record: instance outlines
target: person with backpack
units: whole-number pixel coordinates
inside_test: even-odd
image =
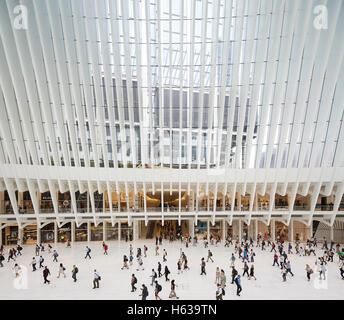
[[[132,288],[131,292],[133,292],[137,290],[137,287],[136,289],[135,285],[137,282],[137,277],[136,279],[135,274],[132,274],[131,281],[131,286]]]
[[[53,258],[53,262],[58,262],[57,258],[58,256],[58,254],[55,249],[53,252],[53,255],[52,255],[54,259]]]
[[[232,266],[232,272],[231,276],[232,274],[232,279],[231,284],[233,284],[238,273],[238,271],[234,268],[236,267]]]
[[[309,282],[310,280],[310,276],[313,272],[313,271],[307,263],[306,266],[305,271],[306,269],[306,275]]]
[[[166,264],[165,267],[164,274],[162,275],[165,275],[165,281],[169,281],[171,279],[168,279],[168,274],[169,276],[170,272]]]
[[[204,275],[202,274],[206,275],[206,271],[205,268],[206,264],[204,260],[204,258],[202,258],[201,261],[201,274],[199,275]]]
[[[98,288],[99,288],[99,282],[101,279],[100,275],[97,272],[95,268],[94,270],[94,274],[93,285],[93,289]]]
[[[77,277],[76,276],[78,272],[78,268],[74,265],[73,266],[72,273],[72,277],[75,283],[77,281]]]
[[[64,264],[60,263],[59,270],[57,278],[60,278],[60,275],[63,274],[64,276],[65,279],[66,277],[66,275],[64,271],[67,269],[62,265]]]
[[[85,260],[88,256],[89,258],[90,260],[91,258],[90,254],[91,250],[87,245],[86,248],[86,253]]]
[[[141,294],[138,296],[142,296],[142,300],[146,300],[148,295],[149,295],[147,287],[143,284],[142,283]]]
[[[235,279],[235,283],[237,287],[237,296],[240,296],[240,294],[242,290],[240,275],[238,275]]]
[[[157,274],[153,268],[152,271],[151,279],[152,278],[151,285],[152,287],[155,282],[157,277]]]
[[[214,262],[212,258],[213,255],[211,251],[210,250],[209,248],[208,250],[208,254],[207,261],[208,263],[209,259],[213,262]]]
[[[35,258],[34,256],[30,264],[31,266],[32,264],[33,271],[32,269],[33,272],[36,271],[36,263],[37,263]]]
[[[50,271],[46,265],[43,271],[44,284],[48,283],[49,285],[50,283],[50,282],[47,278],[49,274],[50,276]]]
[[[162,286],[159,284],[157,280],[155,282],[155,299],[157,300],[161,300],[160,296],[159,295],[159,294],[162,290]]]
[[[175,289],[176,287],[175,280],[172,280],[171,283],[171,291],[169,295],[169,298],[174,298],[179,299],[179,298],[176,294]]]
[[[294,277],[294,275],[291,270],[291,266],[290,261],[287,261],[286,265],[287,273],[290,273],[292,277],[293,275]]]

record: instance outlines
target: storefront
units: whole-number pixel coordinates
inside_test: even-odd
[[[112,226],[111,223],[107,223],[106,228],[106,239],[107,241],[112,240],[118,240],[118,226],[116,223],[115,226]]]
[[[3,244],[5,245],[9,245],[16,244],[18,240],[19,236],[18,231],[18,227],[16,226],[12,226],[2,229],[3,233]]]
[[[275,239],[277,240],[279,235],[280,242],[281,241],[288,241],[289,237],[288,239],[289,233],[288,226],[278,221],[276,221],[275,224]]]
[[[196,235],[198,239],[204,239],[202,238],[207,237],[207,221],[202,221],[198,220],[197,225],[195,227],[195,237]]]
[[[213,226],[211,222],[210,225],[210,236],[212,235],[215,239],[219,236],[221,239],[222,237],[222,232],[221,221],[215,221],[215,225]]]
[[[129,227],[128,223],[125,222],[124,224],[122,221],[121,226],[121,240],[130,241],[132,241],[133,237],[133,227],[131,226]]]
[[[28,225],[30,226],[26,226],[23,231],[23,243],[26,244],[35,244],[37,241],[37,226],[35,225]]]
[[[78,228],[76,225],[75,230],[75,241],[87,241],[87,232],[88,234],[87,227],[87,223],[82,223]]]
[[[41,242],[46,243],[50,243],[54,242],[55,238],[54,237],[54,223],[49,223],[49,224],[40,229],[41,235]]]
[[[103,225],[102,223],[97,226],[94,225],[94,223],[91,223],[90,227],[91,237],[91,241],[103,241]]]
[[[71,223],[69,222],[58,229],[57,233],[57,241],[63,243],[69,241],[67,240],[71,240]]]

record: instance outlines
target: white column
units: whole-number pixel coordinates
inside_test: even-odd
[[[293,220],[290,220],[289,229],[289,241],[292,242],[294,241],[294,231],[293,224],[294,226]]]
[[[189,222],[189,235],[192,237],[194,237],[194,223],[193,219],[190,219]]]
[[[37,231],[37,243],[41,243],[41,230],[38,225],[36,225]]]
[[[2,223],[0,223],[0,247],[3,243],[2,242],[2,237],[3,229],[1,229]],[[20,244],[22,244],[22,241],[20,241]],[[19,236],[19,231],[18,233],[18,238]]]
[[[135,220],[133,222],[133,240],[135,241],[139,239],[139,221]]]
[[[208,243],[210,240],[210,222],[211,221],[207,220],[207,237]]]
[[[54,225],[54,241],[55,245],[57,242],[58,230],[57,226],[57,222],[55,220]]]
[[[330,241],[333,241],[334,239],[334,231],[333,226],[331,226],[330,231]]]
[[[272,218],[270,222],[272,237],[272,241],[275,241],[275,220],[273,219]]]
[[[103,221],[103,241],[106,241],[106,226],[107,222],[105,221]]]
[[[239,242],[241,242],[242,236],[242,223],[240,218],[238,221],[238,230]]]
[[[121,223],[119,220],[118,225],[118,242],[120,242],[121,238]]]
[[[255,220],[255,239],[253,240],[257,240],[258,234],[258,220]]]
[[[71,242],[75,242],[75,221],[72,221],[71,224]]]
[[[91,228],[90,230],[91,224],[89,220],[87,223],[87,240],[88,242],[91,241]]]

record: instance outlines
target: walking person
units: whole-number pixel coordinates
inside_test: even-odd
[[[72,277],[75,283],[77,281],[77,277],[76,276],[78,272],[78,268],[74,265],[73,266],[72,273]]]
[[[143,284],[142,285],[141,290],[141,294],[138,296],[142,296],[142,300],[146,300],[148,295],[149,295],[147,287]]]
[[[240,275],[238,275],[235,279],[235,283],[237,287],[237,296],[240,296],[240,294],[242,290]]]
[[[58,256],[58,252],[57,254],[56,250],[54,250],[52,255],[53,257],[53,262],[58,262],[57,258]]]
[[[35,258],[34,256],[30,264],[31,266],[32,264],[33,271],[32,269],[33,272],[36,271],[36,263],[37,263]]]
[[[152,287],[155,282],[157,277],[157,274],[153,268],[152,270],[152,275],[150,277],[152,278],[151,285]]]
[[[97,272],[95,268],[94,270],[94,274],[93,285],[93,289],[98,288],[99,288],[99,282],[101,279],[100,275]]]
[[[254,274],[254,265],[252,264],[250,268],[250,275],[248,279],[249,281],[252,277],[256,280],[257,280]]]
[[[155,299],[157,300],[161,300],[160,296],[159,295],[159,294],[162,290],[162,286],[159,284],[157,280],[155,282]]]
[[[234,267],[236,258],[235,259],[234,253],[232,253],[231,260],[231,265],[229,266]]]
[[[246,273],[248,278],[249,278],[249,272],[248,274],[249,269],[249,265],[248,267],[247,262],[245,262],[244,265],[243,269],[244,271],[242,276],[244,276]]]
[[[16,263],[13,268],[15,275],[16,278],[19,277],[21,268],[20,267],[17,263]]]
[[[165,267],[164,274],[162,275],[165,275],[165,281],[170,281],[170,279],[168,279],[168,274],[169,276],[170,272],[166,264]]]
[[[206,264],[204,260],[204,258],[202,258],[201,261],[201,274],[199,275],[204,275],[202,274],[206,275],[206,271],[205,268]]]
[[[86,248],[85,251],[86,249],[86,253],[85,260],[88,256],[90,260],[91,258],[90,254],[91,250],[87,245]]]
[[[146,245],[144,245],[144,257],[147,257],[147,251],[148,249]]]
[[[291,270],[291,266],[290,261],[287,261],[286,265],[287,273],[290,273],[292,276],[293,278],[294,275]]]
[[[44,266],[43,267],[44,258],[41,256],[40,255],[39,262],[39,268],[43,268]]]
[[[158,262],[158,277],[161,277],[162,276],[161,272],[162,268],[162,266],[160,262]]]
[[[310,281],[310,276],[313,272],[313,271],[307,263],[306,265],[306,269],[305,267],[306,272],[307,280]]]
[[[163,249],[163,262],[166,262],[167,261],[166,256],[167,258],[167,253],[165,249]]]
[[[222,289],[220,284],[218,282],[217,286],[216,295],[216,300],[223,300],[223,294]]]
[[[220,270],[218,266],[216,269],[216,275],[215,284],[219,284],[220,282]]]
[[[179,298],[176,294],[175,289],[176,287],[175,280],[172,280],[171,283],[171,291],[169,295],[169,298],[174,298],[179,299]]]
[[[209,259],[213,262],[214,262],[212,258],[213,255],[211,251],[210,250],[209,248],[208,250],[208,254],[207,261],[208,263]]]
[[[48,283],[49,285],[50,283],[50,282],[47,277],[50,275],[50,271],[46,265],[43,271],[44,284]]]
[[[137,289],[135,286],[135,285],[137,282],[137,277],[136,279],[135,274],[132,274],[131,281],[131,285],[132,289],[131,292],[135,292]]]
[[[103,242],[104,255],[108,255],[108,245],[104,243]]]
[[[128,263],[128,259],[126,255],[124,255],[123,258],[123,265],[121,269],[123,270],[124,268],[129,269]]]
[[[220,278],[220,285],[222,290],[222,294],[225,295],[226,281],[226,277],[225,273],[223,269],[221,269]]]
[[[65,279],[66,277],[66,275],[64,271],[67,269],[62,265],[64,264],[60,263],[59,270],[57,278],[60,278],[60,275],[63,274],[64,276]]]
[[[182,273],[181,266],[182,266],[182,262],[180,258],[177,263],[177,271],[178,269],[177,273],[179,274]]]

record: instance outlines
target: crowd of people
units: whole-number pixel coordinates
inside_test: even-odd
[[[305,279],[310,282],[312,275],[318,273],[320,281],[326,279],[328,264],[335,262],[334,258],[338,257],[339,276],[344,280],[344,248],[333,242],[328,243],[325,237],[319,247],[316,238],[309,239],[304,244],[297,241],[293,243],[284,241],[278,238],[273,242],[270,237],[263,237],[260,233],[256,239],[248,238],[246,233],[242,239],[228,234],[222,246],[231,249],[228,255],[228,262],[231,272],[231,280],[227,282],[225,270],[226,266],[216,267],[214,295],[217,300],[222,300],[229,285],[236,285],[235,294],[240,297],[242,290],[242,278],[256,281],[255,266],[256,253],[259,257],[259,251],[271,253],[272,259],[272,266],[281,273],[281,282],[287,282],[288,276],[294,277],[290,257],[315,256],[314,271],[309,264],[305,264]],[[176,245],[174,250],[179,250],[177,261],[168,261],[168,253],[166,248],[162,248],[165,236],[155,237],[155,257],[160,260],[160,254],[163,261],[158,261],[157,266],[151,266],[148,259],[147,268],[151,268],[150,285],[142,282],[139,297],[145,301],[149,295],[149,286],[153,288],[153,292],[155,300],[161,300],[160,294],[164,286],[168,286],[170,292],[168,298],[180,299],[176,291],[178,287],[175,279],[170,279],[169,275],[173,273],[177,276],[190,270],[188,259],[186,252],[191,244],[196,247],[200,244],[203,248],[207,249],[207,257],[200,256],[200,277],[210,277],[207,273],[207,264],[216,262],[212,251],[209,247],[207,236],[200,240],[196,237],[178,235],[180,246]],[[49,244],[40,243],[35,246],[34,251],[35,256],[31,259],[30,266],[33,272],[41,270],[44,284],[51,284],[51,273],[43,255],[46,251],[52,256],[52,263],[59,263],[57,278],[67,277],[69,271],[73,282],[77,282],[78,267],[74,264],[71,270],[67,271],[65,265],[59,261],[59,255],[56,248],[55,249]],[[148,247],[144,245],[135,249],[130,242],[128,254],[123,255],[121,270],[131,270],[129,281],[132,294],[136,292],[138,280],[136,274],[145,269],[145,261],[148,256]],[[0,249],[0,268],[5,267],[3,262],[7,260],[7,265],[13,263],[12,269],[15,277],[20,277],[21,268],[17,261],[22,254],[23,248],[19,242],[16,247],[7,248],[7,256],[3,245]],[[102,277],[95,268],[92,273],[92,289],[99,289]],[[221,244],[221,238],[210,236],[210,246],[217,246]],[[92,249],[87,244],[84,259],[92,259]],[[109,245],[103,242],[102,246],[104,255],[108,255]],[[165,284],[159,279],[165,277]],[[67,248],[72,246],[67,240]],[[171,272],[170,268],[176,270],[176,272]]]

